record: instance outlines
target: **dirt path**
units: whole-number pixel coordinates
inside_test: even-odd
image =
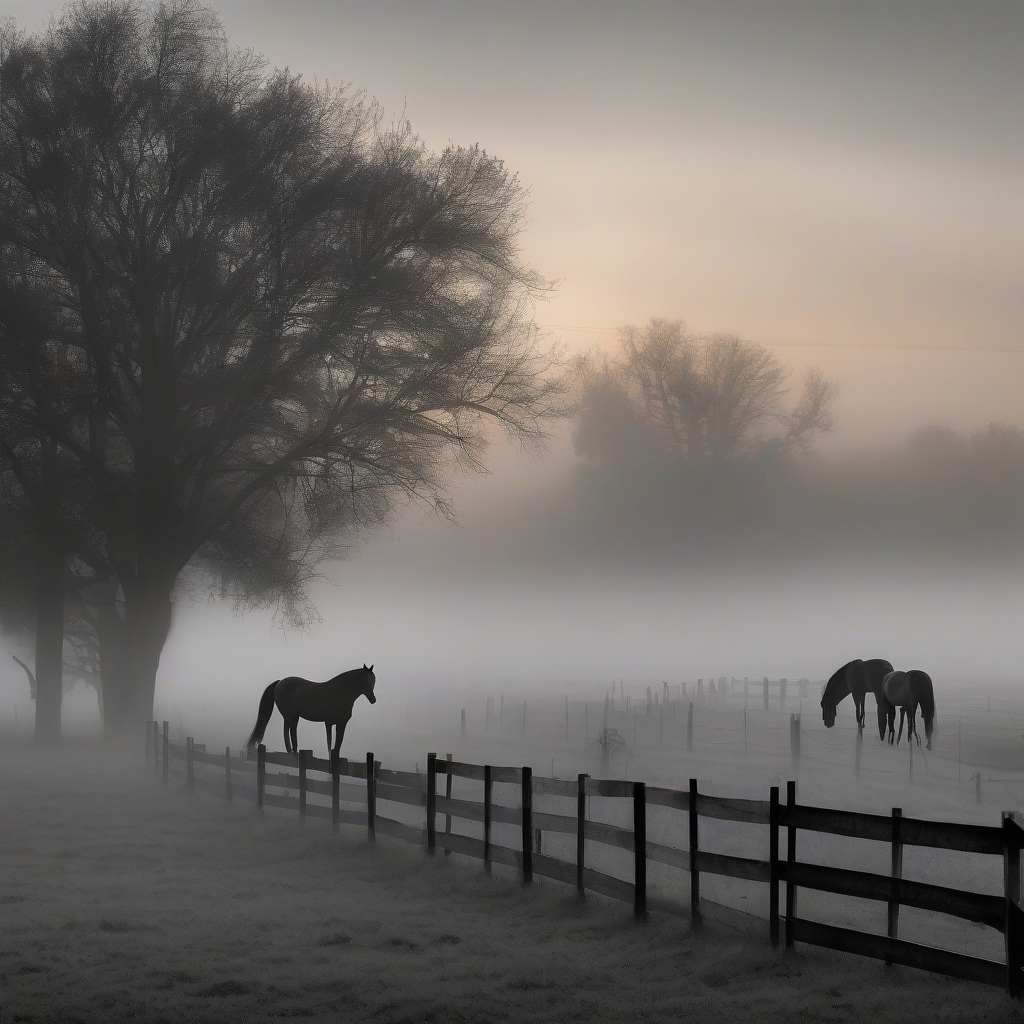
[[[335,835],[320,821],[301,826],[290,816],[269,812],[261,819],[250,806],[164,789],[136,764],[126,765],[108,752],[82,746],[42,758],[32,747],[6,742],[0,748],[0,958],[3,1022],[259,1022],[286,1019],[383,1022],[745,1021],[1023,1021],[1024,1013],[996,990],[806,948],[783,954],[769,949],[760,924],[749,934],[718,921],[693,934],[686,921],[658,916],[638,928],[623,906],[593,899],[581,908],[565,887],[541,882],[524,891],[512,877],[486,879],[475,866],[451,857],[428,860],[420,851],[383,838],[370,848],[357,828]]]

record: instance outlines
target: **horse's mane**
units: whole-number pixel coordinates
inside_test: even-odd
[[[823,692],[823,696],[828,695],[834,686],[838,686],[842,682],[846,672],[853,665],[857,663],[860,659],[854,659],[844,665],[834,673],[827,682]]]

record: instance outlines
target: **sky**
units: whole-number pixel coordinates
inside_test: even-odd
[[[531,196],[522,259],[559,286],[537,309],[537,322],[571,350],[614,345],[617,328],[656,317],[684,318],[694,331],[729,331],[776,348],[795,370],[816,362],[840,383],[837,430],[821,445],[825,452],[896,442],[921,423],[944,422],[968,431],[996,419],[1024,425],[1019,401],[1024,383],[1024,141],[1019,114],[1024,107],[1024,6],[1017,2],[725,0],[663,3],[289,0],[222,0],[215,4],[232,43],[261,52],[270,63],[374,97],[391,117],[406,117],[430,147],[478,144],[516,172]],[[531,658],[508,638],[517,614],[543,657],[563,676],[627,672],[631,661],[657,676],[670,659],[684,673],[824,675],[839,646],[870,636],[919,658],[940,634],[942,657],[959,672],[1012,670],[1021,653],[1008,621],[1020,593],[985,577],[903,578],[881,604],[867,586],[847,596],[841,626],[828,613],[838,580],[789,581],[792,600],[762,620],[741,646],[730,648],[729,614],[754,622],[758,601],[734,596],[703,604],[687,590],[692,630],[673,639],[670,614],[661,620],[662,595],[650,591],[630,608],[606,606],[544,633],[570,598],[551,589],[540,602],[521,591],[487,602],[450,586],[445,602],[432,602],[422,581],[438,570],[440,526],[416,524],[414,516],[341,572],[320,596],[325,628],[284,645],[268,638],[265,618],[229,625],[200,607],[181,611],[189,632],[174,632],[164,660],[168,677],[188,678],[196,644],[213,651],[218,628],[237,630],[222,659],[254,672],[263,659],[304,659],[310,674],[331,664],[330,645],[386,649],[392,627],[406,629],[398,660],[406,678],[427,662],[437,677],[453,645],[463,644],[454,678],[523,673]],[[498,445],[492,459],[493,476],[455,488],[467,529],[514,494],[541,488],[571,462],[571,447],[562,436],[545,464]],[[36,29],[58,4],[0,0],[0,12]],[[407,605],[383,596],[380,608],[360,598],[383,580],[397,581]],[[799,622],[815,653],[801,660],[793,645]],[[595,639],[587,618],[622,626]],[[760,607],[777,583],[758,580]],[[974,623],[970,645],[957,642],[967,621]]]
[[[261,52],[270,63],[375,96],[389,115],[404,116],[431,147],[478,144],[507,163],[531,193],[529,221],[522,238],[524,259],[560,287],[537,311],[537,320],[571,348],[614,343],[616,328],[657,316],[684,319],[696,331],[730,331],[777,347],[794,367],[817,361],[842,384],[833,448],[879,440],[939,417],[964,428],[1015,417],[1024,373],[1024,197],[1021,190],[1024,8],[1016,2],[813,2],[532,3],[305,0],[222,0],[215,4],[232,43]],[[31,29],[60,5],[1,0],[0,9]]]

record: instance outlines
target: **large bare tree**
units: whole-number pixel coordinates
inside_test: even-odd
[[[229,47],[213,14],[192,2],[147,5],[129,2],[77,4],[41,36],[14,39],[6,50],[0,83],[0,244],[30,280],[50,294],[60,322],[42,347],[47,359],[75,368],[71,419],[51,414],[15,374],[3,399],[3,415],[74,455],[90,480],[97,545],[80,554],[103,580],[105,562],[117,584],[110,623],[120,652],[103,684],[107,728],[129,728],[151,716],[156,673],[177,583],[185,570],[213,569],[249,593],[289,584],[298,595],[311,567],[355,527],[380,522],[400,493],[447,508],[444,483],[452,459],[477,468],[490,420],[524,441],[538,440],[560,390],[533,323],[531,299],[544,283],[521,264],[517,243],[525,196],[518,182],[500,162],[473,148],[428,152],[404,124],[386,125],[374,105],[276,70]]]

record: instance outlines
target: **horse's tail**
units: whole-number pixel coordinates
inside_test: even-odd
[[[913,684],[914,693],[920,705],[926,728],[926,735],[930,743],[934,731],[935,721],[935,704],[932,680],[928,674],[919,669],[907,674],[913,677]]]
[[[270,683],[264,691],[260,701],[257,722],[246,743],[246,748],[250,749],[262,742],[266,728],[273,713],[275,689],[280,679]]]

